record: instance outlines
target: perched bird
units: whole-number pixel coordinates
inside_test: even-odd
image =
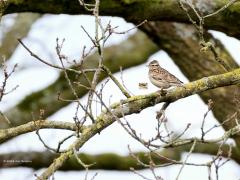
[[[162,89],[167,89],[174,86],[182,86],[183,84],[183,82],[182,82],[177,78],[166,70],[161,67],[158,62],[159,61],[154,60],[150,62],[148,66],[149,68],[149,70],[148,75],[150,80],[152,84]]]

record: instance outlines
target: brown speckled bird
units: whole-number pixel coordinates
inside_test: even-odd
[[[150,62],[148,66],[149,68],[149,70],[148,75],[150,80],[152,84],[162,89],[167,89],[174,86],[182,86],[183,84],[183,82],[182,82],[177,78],[166,70],[161,67],[158,62],[159,61],[154,60]]]

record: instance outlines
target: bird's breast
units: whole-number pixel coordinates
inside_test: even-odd
[[[170,86],[170,85],[167,81],[163,80],[158,80],[154,79],[149,73],[149,78],[152,84],[160,88],[165,89],[169,88]]]

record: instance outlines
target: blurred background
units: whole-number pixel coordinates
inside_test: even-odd
[[[14,14],[4,16],[1,21],[1,44],[0,51],[2,56],[6,57],[6,64],[10,70],[17,63],[18,67],[7,83],[7,91],[19,84],[19,87],[11,93],[3,97],[0,103],[0,110],[12,117],[11,122],[26,116],[17,114],[16,108],[34,93],[42,92],[58,81],[61,74],[61,71],[48,66],[38,61],[33,57],[18,43],[17,38],[21,38],[23,41],[31,50],[42,58],[53,64],[59,64],[56,53],[56,38],[65,39],[63,50],[64,54],[71,60],[76,59],[80,59],[83,47],[90,48],[93,44],[81,27],[82,25],[90,35],[94,36],[94,18],[90,16],[46,15],[42,16],[35,14],[26,13],[24,14]],[[123,71],[115,70],[114,76],[120,81],[122,80],[129,91],[134,95],[145,94],[159,90],[148,81],[148,70],[146,66],[151,60],[156,59],[166,69],[185,83],[190,82],[186,76],[171,58],[166,50],[161,50],[154,45],[148,45],[145,35],[138,30],[134,29],[127,33],[121,34],[113,34],[107,42],[107,47],[109,51],[106,56],[111,58],[112,64],[119,64],[116,59],[118,48],[123,48],[130,49],[137,45],[133,43],[131,44],[123,44],[138,33],[142,36],[140,40],[143,44],[143,49],[153,48],[139,55],[145,60],[128,65],[123,66]],[[190,129],[185,133],[184,137],[195,137],[200,136],[201,132],[200,128],[204,115],[209,108],[197,94],[177,101],[170,105],[166,112],[169,127],[173,132],[181,133],[190,122]],[[86,153],[94,155],[104,153],[115,153],[121,155],[129,155],[128,145],[133,152],[144,151],[148,151],[145,147],[128,135],[119,123],[116,122],[95,136],[90,140],[80,149],[80,153]],[[162,103],[153,107],[147,108],[140,113],[127,116],[126,119],[137,132],[145,138],[151,138],[155,134],[154,130],[156,126],[155,116],[157,111],[161,108]],[[8,153],[29,152],[37,151],[40,152],[47,150],[39,140],[35,132],[19,136],[0,145],[0,154]],[[34,174],[40,174],[44,169],[35,169],[24,167],[0,168],[0,179],[9,180],[21,180],[34,179]],[[126,171],[90,170],[88,176],[90,180],[97,171],[96,179],[102,180],[109,179],[143,179],[131,171]],[[230,53],[238,64],[240,60],[239,58],[240,45],[239,41],[220,32],[210,31],[214,39],[219,40]],[[56,121],[66,121],[73,122],[74,114],[76,110],[76,103],[69,104],[60,106],[48,115],[48,119]],[[40,130],[42,138],[47,142],[49,146],[55,147],[60,140],[68,135],[69,131],[49,129]],[[208,179],[208,171],[207,167],[187,166],[183,170],[180,179]],[[125,98],[114,83],[110,79],[103,90],[104,99],[107,105]],[[231,160],[222,167],[219,172],[219,179],[240,179],[239,165],[235,162]],[[133,24],[126,22],[123,18],[109,17],[102,17],[102,22],[105,26],[110,20],[112,26],[118,26],[117,31],[121,32],[133,28]],[[83,179],[86,173],[85,171],[57,171],[54,176],[57,180],[70,178],[74,180]],[[158,168],[155,172],[164,179],[175,179],[178,172],[181,166],[175,165],[170,167]],[[188,161],[197,163],[206,162],[212,159],[212,156],[203,153],[201,154],[196,153],[191,155]],[[206,118],[205,128],[207,129],[219,123],[210,111]],[[211,139],[223,136],[224,131],[221,126],[211,131],[206,137]],[[151,179],[155,179],[150,170],[145,169],[138,172]],[[144,82],[148,83],[148,89],[140,89],[138,84]],[[69,140],[62,146],[67,148],[74,140]],[[40,100],[36,99],[32,96],[32,107]],[[82,95],[81,102],[87,102],[87,95]],[[44,97],[47,98],[54,95],[45,91]],[[93,108],[99,113],[101,109],[98,106]],[[187,153],[181,153],[182,159],[186,158]],[[102,84],[106,82],[106,78],[97,86],[100,88]],[[79,111],[79,117],[85,112]],[[230,139],[227,143],[234,143]],[[3,79],[3,74],[1,71],[1,79]],[[55,101],[50,106],[55,106]],[[54,97],[57,98],[57,91]],[[192,68],[190,64],[187,68]],[[35,109],[40,109],[37,105]],[[28,112],[33,110],[28,109]]]

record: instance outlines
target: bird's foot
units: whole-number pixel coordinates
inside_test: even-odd
[[[167,91],[162,88],[157,92],[162,96],[165,96],[167,93]]]

